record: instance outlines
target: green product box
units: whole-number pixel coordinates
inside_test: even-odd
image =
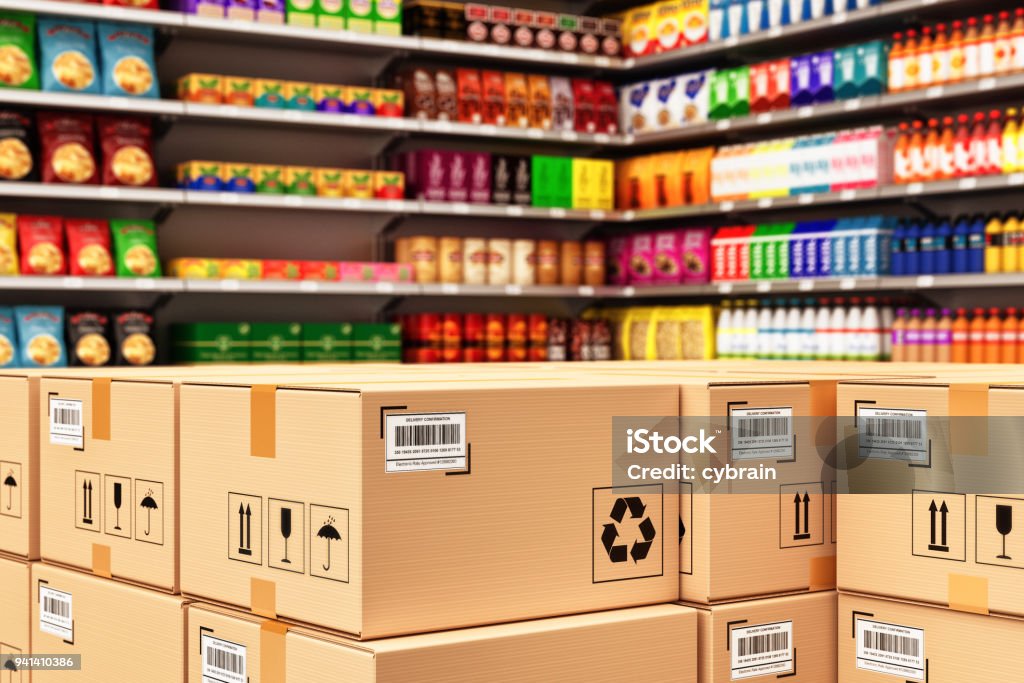
[[[400,362],[402,353],[400,325],[395,323],[378,324],[362,323],[355,323],[352,327],[352,360],[359,362]]]
[[[373,32],[377,34],[398,36],[402,34],[402,0],[373,0]]]
[[[730,87],[730,83],[729,70],[718,70],[713,72],[711,76],[710,89],[709,120],[722,120],[730,118],[731,114]]]
[[[290,25],[309,27],[315,27],[317,23],[317,15],[316,6],[317,0],[287,0],[286,9],[286,23]]]
[[[336,362],[352,360],[352,345],[353,325],[349,323],[307,323],[302,325],[301,357],[303,362]]]
[[[766,224],[756,226],[749,243],[749,278],[752,280],[761,280],[767,278],[767,250],[768,239],[774,226]]]
[[[178,363],[227,363],[236,362],[245,363],[250,361],[250,338],[251,328],[248,323],[233,323],[201,322],[174,325],[172,329],[172,343],[174,360]]]
[[[859,96],[860,86],[857,61],[857,47],[849,46],[834,50],[833,88],[836,100],[847,100]]]
[[[795,229],[795,223],[781,223],[776,226],[776,238],[773,245],[776,253],[774,261],[775,268],[771,276],[774,279],[788,279],[790,271],[790,252],[789,248],[791,240],[791,236]]]
[[[888,63],[889,44],[879,40],[855,46],[857,70],[856,80],[858,84],[858,96],[865,96],[880,95],[887,91]]]
[[[302,325],[298,323],[252,323],[250,337],[252,362],[298,362],[302,360]]]
[[[742,66],[728,71],[729,91],[728,95],[729,101],[730,117],[746,116],[750,114],[750,66]]]
[[[573,182],[573,159],[569,157],[561,157],[537,155],[532,157],[531,170],[531,190],[533,206],[553,208],[571,208],[573,200],[572,186]]]
[[[346,4],[345,0],[314,0],[316,4],[316,21],[319,28],[335,30],[344,30],[346,27]]]
[[[363,33],[373,33],[374,13],[373,0],[347,0],[345,9],[346,25],[347,30]]]

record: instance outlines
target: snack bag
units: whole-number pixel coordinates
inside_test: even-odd
[[[17,248],[17,216],[13,214],[0,214],[0,276],[10,276],[17,275],[19,271],[19,262]]]
[[[141,25],[101,22],[97,25],[102,74],[102,90],[105,95],[159,98],[159,91],[154,50],[155,36],[153,27]]]
[[[0,86],[38,90],[40,85],[36,60],[36,19],[34,15],[18,12],[1,12],[0,17]]]
[[[18,354],[14,312],[11,308],[4,307],[0,307],[0,368],[15,366]]]
[[[37,125],[41,142],[42,180],[46,183],[97,184],[98,174],[94,146],[94,122],[91,116],[80,114],[48,112],[39,112],[37,116]]]
[[[65,226],[67,236],[70,274],[81,276],[110,276],[114,274],[109,224],[103,220],[66,219]]]
[[[95,23],[88,21],[82,21],[60,18],[39,18],[38,23],[38,35],[41,59],[40,65],[42,89],[46,91],[71,92],[99,94],[101,89],[97,65]]]
[[[101,116],[98,120],[98,124],[103,163],[103,184],[114,186],[152,187],[157,185],[156,173],[153,160],[151,139],[152,133],[150,121],[142,118],[112,117]]]
[[[153,318],[149,313],[138,311],[128,311],[116,315],[114,319],[115,345],[116,354],[115,361],[117,365],[140,366],[152,365],[156,357],[156,346],[154,340]]]
[[[21,251],[21,272],[26,275],[58,275],[67,273],[63,248],[63,225],[60,218],[55,216],[38,216],[20,215],[18,219],[18,239]]]
[[[31,119],[22,113],[14,111],[0,111],[0,180],[15,181],[30,181],[39,180],[33,153],[35,138]]]
[[[109,318],[105,315],[96,312],[82,311],[84,312],[69,313],[67,317],[67,338],[69,346],[70,364],[76,366],[96,367],[108,365],[112,356],[110,343]]]
[[[63,307],[30,306],[19,306],[14,309],[17,328],[17,335],[20,342],[20,366],[25,367],[64,367],[67,363],[63,341],[64,315]]]
[[[126,277],[161,277],[161,268],[157,253],[156,229],[153,221],[143,220],[112,220],[110,224],[114,244],[117,276]]]

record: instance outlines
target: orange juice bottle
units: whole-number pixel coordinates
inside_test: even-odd
[[[956,311],[956,317],[952,324],[951,357],[952,363],[967,363],[969,360],[969,323],[966,308],[958,308]]]
[[[921,337],[921,311],[918,309],[912,309],[905,324],[904,333],[904,339],[905,345],[904,360],[907,362],[920,362],[922,350]]]
[[[1024,272],[1024,216],[1015,216],[1016,223],[1015,230],[1012,240],[1014,244],[1013,251],[1015,252],[1014,256],[1006,260],[1015,264],[1016,270],[1007,272]],[[1022,362],[1024,362],[1024,358],[1021,358]]]
[[[982,112],[976,112],[973,118],[973,125],[971,129],[970,144],[970,168],[969,175],[975,175],[986,174],[988,167],[988,148],[986,136],[985,114]]]
[[[964,177],[972,174],[973,170],[971,151],[971,137],[969,123],[969,117],[965,114],[961,114],[957,116],[957,125],[954,140],[954,151],[955,173],[955,177]]]
[[[947,26],[943,23],[938,23],[935,29],[935,34],[932,52],[932,82],[935,84],[943,84],[950,81],[950,47],[947,34]]]
[[[929,27],[924,27],[921,32],[921,37],[916,50],[918,66],[918,87],[927,87],[934,84],[933,63],[933,44],[932,29]]]
[[[1019,141],[1020,129],[1018,123],[1018,112],[1016,108],[1009,108],[1006,112],[1006,122],[1003,130],[1002,153],[1002,173],[1007,174],[1016,172],[1020,167],[1020,156]]]
[[[937,179],[939,171],[940,153],[940,138],[937,118],[933,118],[928,120],[928,128],[923,145],[923,154],[922,177],[924,181],[932,181]]]
[[[939,146],[939,151],[938,170],[937,177],[940,179],[950,179],[956,177],[954,121],[952,117],[948,116],[943,118],[942,123],[943,126]]]
[[[1017,316],[1017,308],[1011,307],[1006,309],[1001,332],[1000,347],[1000,362],[1012,364],[1018,362],[1018,337],[1020,333],[1020,325]]]
[[[903,90],[912,90],[919,87],[919,63],[917,58],[918,50],[917,32],[912,29],[906,32],[906,39],[904,43],[904,57],[903,61],[904,67]]]
[[[963,43],[964,65],[963,73],[964,79],[968,80],[978,78],[980,72],[979,59],[979,45],[980,37],[977,18],[972,16],[967,22],[967,27]]]
[[[911,182],[911,171],[909,153],[909,146],[910,140],[909,125],[905,122],[901,122],[898,127],[899,131],[898,136],[894,145],[894,182],[898,184],[903,184]]]
[[[958,82],[964,80],[964,69],[965,65],[964,52],[964,42],[963,21],[957,20],[952,22],[952,28],[949,40],[949,82]]]
[[[953,322],[952,322],[950,309],[944,308],[941,313],[941,318],[937,321],[935,339],[935,361],[941,363],[947,363],[951,361],[952,328]]]
[[[984,363],[999,363],[1001,356],[1001,343],[1003,323],[1000,317],[1000,310],[997,308],[989,308],[988,317],[985,324]]]
[[[909,172],[908,177],[910,182],[920,182],[924,180],[924,144],[923,123],[919,120],[913,122],[912,129],[908,146]]]
[[[1002,157],[1003,133],[1002,112],[998,110],[993,110],[989,112],[988,122],[989,120],[985,135],[987,152],[986,155],[986,165],[983,173],[988,174],[998,174],[1002,173]]]
[[[1012,59],[1012,44],[1010,16],[1009,12],[1004,10],[999,12],[995,35],[994,52],[994,71],[996,75],[1006,74],[1011,71]]]
[[[902,362],[906,361],[906,353],[905,334],[907,310],[900,307],[897,311],[891,326],[891,355],[890,357],[892,362]]]
[[[936,362],[936,333],[937,321],[935,315],[935,309],[927,309],[921,324],[920,347],[919,355],[921,362],[932,363]]]
[[[985,333],[986,327],[985,312],[983,308],[974,308],[973,315],[969,327],[969,363],[983,363],[985,358]]]
[[[904,61],[905,57],[905,52],[903,42],[903,34],[898,32],[893,34],[893,40],[888,59],[888,88],[890,92],[898,92],[905,89],[904,83],[905,67]]]
[[[1020,7],[1015,10],[1015,16],[1013,25],[1011,31],[1011,44],[1012,48],[1011,55],[1011,70],[1018,72],[1024,70],[1024,7]]]
[[[995,29],[994,16],[991,14],[985,14],[978,42],[978,53],[979,67],[978,76],[983,77],[990,76],[995,73]]]

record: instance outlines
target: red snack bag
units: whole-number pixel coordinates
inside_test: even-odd
[[[18,239],[21,252],[21,273],[27,275],[54,275],[67,274],[63,246],[63,225],[60,217],[20,215],[18,219]]]
[[[456,69],[456,74],[458,97],[458,121],[478,124],[482,122],[483,110],[482,86],[480,72],[474,69]]]
[[[302,265],[300,261],[278,260],[263,260],[262,273],[262,279],[267,280],[296,280],[300,279],[302,272]]]
[[[597,132],[597,123],[596,119],[597,105],[594,86],[594,82],[588,79],[573,79],[572,84],[574,99],[575,130],[579,132],[592,133]]]
[[[594,86],[594,98],[596,109],[595,115],[596,123],[596,132],[612,135],[618,133],[618,118],[619,108],[615,88],[612,83],[604,81],[595,81]]]
[[[41,155],[43,163],[42,178],[45,183],[98,184],[98,176],[94,144],[94,124],[93,117],[81,114],[42,112],[37,115],[38,128],[41,142]]]
[[[157,185],[155,167],[152,156],[152,133],[151,124],[147,119],[122,117],[99,117],[98,122],[103,162],[103,184],[114,186],[152,187]]]
[[[506,125],[505,82],[505,77],[502,72],[490,71],[485,71],[481,73],[482,80],[483,102],[483,123],[502,126]]]
[[[64,224],[67,235],[70,274],[82,276],[110,276],[114,274],[113,260],[111,256],[111,235],[108,223],[103,220],[67,219]]]

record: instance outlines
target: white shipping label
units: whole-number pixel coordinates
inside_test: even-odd
[[[204,634],[201,637],[202,663],[202,683],[247,683],[247,647]]]
[[[793,422],[793,411],[791,407],[776,407],[772,408],[753,408],[731,409],[730,416],[731,451],[733,460],[772,458],[791,458],[794,453]]]
[[[449,413],[386,414],[385,443],[386,473],[414,471],[449,470],[463,470],[467,465],[466,412],[453,412]]]
[[[858,443],[861,457],[898,460],[922,463],[928,461],[928,431],[926,410],[885,409],[859,406],[857,412]]]
[[[49,404],[49,421],[50,443],[54,445],[67,445],[82,449],[84,443],[83,411],[81,400],[63,399],[51,397]]]
[[[71,594],[55,590],[46,586],[39,585],[39,627],[40,631],[51,634],[68,641],[74,641],[73,620],[73,602]]]
[[[861,619],[857,621],[857,642],[856,646],[857,668],[912,680],[925,680],[925,632],[921,629]]]
[[[734,629],[730,632],[731,672],[731,680],[739,680],[792,671],[793,665],[793,626],[791,621],[773,623]]]

